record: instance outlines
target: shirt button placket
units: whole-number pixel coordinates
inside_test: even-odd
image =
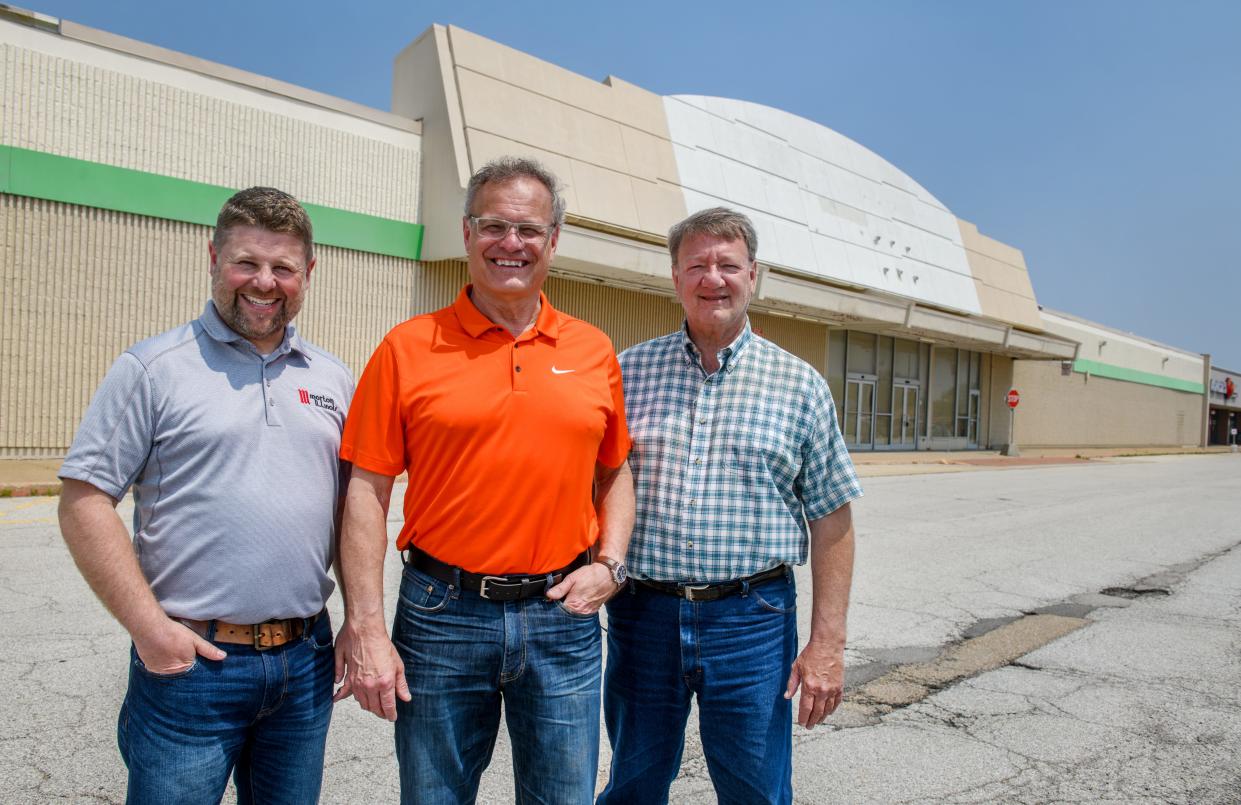
[[[702,501],[707,481],[707,466],[705,462],[710,447],[711,437],[710,421],[713,416],[711,386],[704,380],[699,386],[691,427],[690,452],[690,462],[688,472],[687,494],[684,538],[685,558],[687,575],[697,575],[699,563],[694,556],[694,538],[702,532],[701,524],[705,516],[702,512]]]
[[[528,371],[523,371],[522,362],[528,362],[530,356],[526,354],[529,350],[528,346],[524,349],[519,349],[519,343],[514,341],[510,350],[512,389],[521,393],[528,389]]]
[[[261,387],[265,402],[265,415],[267,426],[279,426],[280,422],[276,409],[277,404],[275,395],[272,386],[272,379],[267,375],[269,368],[269,364],[265,362],[260,363],[261,381]]]

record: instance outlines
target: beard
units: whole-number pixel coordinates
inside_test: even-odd
[[[283,332],[287,325],[299,311],[301,304],[301,297],[286,297],[278,301],[279,310],[273,317],[261,319],[254,317],[242,308],[240,300],[241,291],[226,289],[217,276],[212,279],[212,300],[219,315],[228,327],[249,340],[264,339]]]

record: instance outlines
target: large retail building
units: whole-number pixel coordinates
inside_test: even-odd
[[[961,449],[1001,447],[1010,440],[1006,392],[1022,389],[1014,436],[1019,445],[1197,445],[1207,440],[1210,359],[1038,307],[1021,250],[988,237],[879,155],[820,124],[765,106],[724,98],[658,95],[614,77],[598,82],[455,27],[432,26],[397,56],[390,113],[56,19],[0,7],[0,271],[4,274],[0,456],[62,456],[91,393],[113,359],[129,344],[196,316],[209,294],[206,245],[218,207],[236,189],[261,183],[290,191],[307,205],[316,228],[320,263],[298,327],[358,372],[384,333],[403,318],[448,304],[467,277],[460,223],[465,184],[471,172],[495,155],[520,154],[541,158],[565,183],[569,213],[546,289],[555,306],[603,327],[619,349],[677,328],[682,318],[672,292],[665,238],[668,227],[692,211],[721,204],[747,212],[759,228],[760,276],[750,315],[755,329],[811,363],[828,378],[847,440],[854,449]]]

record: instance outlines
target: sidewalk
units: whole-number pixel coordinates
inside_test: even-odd
[[[1077,463],[1123,456],[1226,453],[1231,450],[1226,446],[1190,447],[1054,448],[1024,448],[1020,457],[1003,457],[997,451],[901,452],[858,452],[851,455],[861,477],[873,477],[971,471],[975,470]],[[61,463],[60,459],[0,459],[0,497],[17,497],[60,494],[61,485],[56,475]]]

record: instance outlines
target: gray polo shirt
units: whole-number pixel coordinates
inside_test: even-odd
[[[334,587],[330,574],[336,509],[341,480],[338,452],[341,432],[354,385],[351,373],[333,356],[301,339],[290,324],[281,345],[266,357],[224,323],[209,300],[201,318],[144,341],[124,352],[109,370],[85,414],[59,476],[89,483],[118,500],[132,485],[135,501],[134,542],[140,565],[161,605],[170,616],[253,624],[272,618],[307,617],[321,610]]]

